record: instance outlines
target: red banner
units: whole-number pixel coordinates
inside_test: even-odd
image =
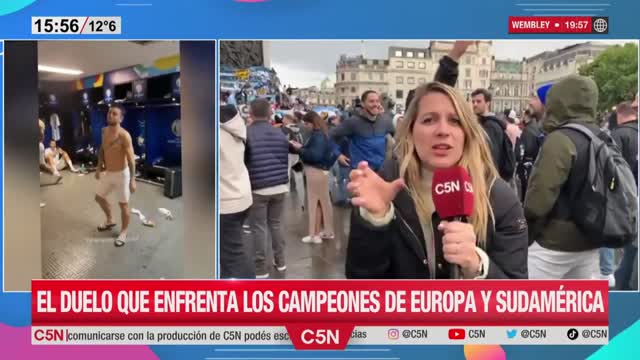
[[[501,325],[538,326],[606,326],[608,322],[608,290],[606,281],[405,281],[398,280],[344,281],[337,280],[317,281],[225,281],[221,280],[181,281],[65,281],[33,280],[32,285],[32,315],[33,325],[175,326],[248,325],[292,326],[298,324],[313,324],[330,323],[363,326],[403,325],[458,326],[497,326]]]
[[[561,34],[572,33],[592,33],[592,18],[588,16],[509,16],[509,34],[527,34],[550,33],[557,33]]]

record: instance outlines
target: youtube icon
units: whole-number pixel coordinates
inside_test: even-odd
[[[454,329],[449,329],[448,334],[449,339],[452,340],[464,340],[466,335],[466,331],[464,329],[456,328]]]

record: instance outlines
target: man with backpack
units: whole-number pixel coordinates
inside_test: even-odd
[[[488,90],[484,89],[477,89],[471,93],[473,109],[488,137],[489,145],[495,165],[501,177],[510,184],[515,191],[517,190],[514,179],[516,164],[515,147],[520,148],[517,140],[521,132],[517,125],[508,123],[497,118],[494,113],[490,112],[492,96]],[[438,68],[435,75],[434,80],[455,87],[459,74],[459,62],[466,51],[468,47],[472,45],[475,41],[456,41],[449,53],[440,59]],[[406,103],[406,108],[410,103],[413,95],[410,91]]]
[[[618,125],[612,132],[612,137],[620,148],[622,155],[631,168],[637,185],[638,179],[638,129],[637,106],[635,109],[632,103],[628,102],[623,102],[616,107]],[[619,290],[638,290],[637,269],[638,266],[637,261],[638,244],[637,239],[624,247],[623,257],[619,267],[615,274],[615,282]],[[634,268],[636,272],[634,280],[633,275]],[[636,98],[636,107],[637,105],[637,96]]]
[[[520,190],[521,202],[523,202],[527,191],[528,183],[531,172],[544,138],[544,135],[538,121],[529,108],[525,113],[523,120],[524,127],[520,139],[522,155],[517,167],[517,172],[521,186]]]
[[[612,131],[612,137],[616,142],[620,148],[622,154],[625,159],[633,171],[637,184],[638,158],[638,125],[637,110],[633,108],[631,102],[621,102],[616,108],[618,126]]]
[[[590,279],[598,257],[598,249],[604,247],[623,247],[636,237],[637,191],[631,171],[614,144],[612,139],[597,127],[596,112],[598,92],[595,82],[587,77],[572,75],[554,84],[548,92],[546,100],[546,113],[542,125],[546,136],[532,171],[524,206],[529,229],[529,239],[534,242],[529,249],[528,270],[531,279]]]
[[[544,140],[544,132],[542,131],[541,124],[544,116],[545,110],[546,95],[552,84],[545,84],[537,89],[535,95],[531,96],[528,104],[528,108],[525,112],[523,119],[523,127],[520,139],[520,149],[522,155],[517,163],[517,173],[520,184],[520,198],[523,203],[527,192],[529,179],[534,164]]]
[[[488,137],[491,153],[496,167],[501,178],[513,185],[513,180],[516,168],[516,160],[514,150],[514,145],[519,134],[513,132],[513,128],[509,128],[507,123],[498,119],[494,113],[490,112],[490,108],[492,97],[491,93],[485,89],[476,89],[471,93],[473,109]],[[517,129],[518,126],[511,125]]]

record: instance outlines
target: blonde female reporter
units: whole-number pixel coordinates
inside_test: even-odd
[[[419,87],[396,134],[395,157],[385,162],[378,175],[363,161],[357,169],[351,172],[349,189],[354,195],[352,202],[355,206],[352,216],[346,265],[347,278],[449,278],[451,263],[460,266],[464,277],[470,279],[527,279],[527,260],[528,234],[522,208],[515,194],[498,175],[492,161],[486,136],[467,102],[454,88],[436,82]],[[441,221],[435,211],[431,195],[431,181],[434,169],[463,166],[471,177],[474,188],[474,210],[468,223]]]

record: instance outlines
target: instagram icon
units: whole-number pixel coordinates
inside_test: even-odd
[[[397,329],[389,329],[388,332],[387,337],[388,335],[388,339],[392,340],[396,340],[399,339],[399,330]]]

